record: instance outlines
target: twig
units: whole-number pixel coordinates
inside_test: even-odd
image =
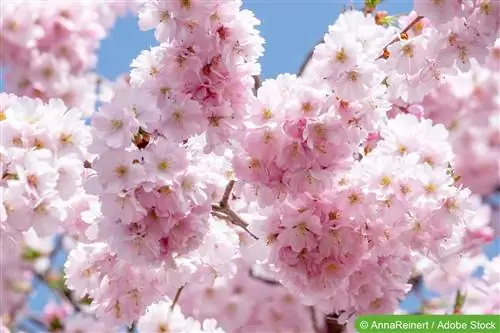
[[[24,332],[32,332],[36,333],[49,331],[48,330],[48,328],[44,326],[43,327],[41,330],[34,325],[33,324],[32,322],[28,320],[25,320],[21,322],[17,324],[16,323],[16,328],[21,331]]]
[[[422,275],[418,274],[419,275],[413,275],[408,281],[408,283],[412,285],[412,287],[411,291],[420,289],[423,283],[423,279]]]
[[[314,54],[314,51],[317,45],[321,44],[323,41],[323,39],[322,39],[314,45],[310,50],[305,59],[302,63],[299,69],[298,74],[299,77],[303,75],[306,68],[312,58]]]
[[[127,328],[127,332],[130,333],[134,333],[136,328],[136,321],[133,321],[131,325],[128,327]]]
[[[77,312],[81,312],[82,310],[81,306],[79,305],[77,301],[73,299],[71,293],[60,292],[58,289],[51,287],[50,283],[47,276],[35,272],[34,276],[40,281],[46,284],[49,289],[57,296],[62,300],[64,299],[68,301],[73,307],[76,313]]]
[[[212,206],[212,210],[211,214],[216,217],[227,221],[241,228],[247,232],[250,236],[256,240],[260,239],[248,229],[248,223],[247,223],[236,214],[232,209],[228,208],[223,208],[218,205],[214,204]]]
[[[240,227],[250,234],[254,239],[258,240],[259,238],[251,232],[248,228],[248,224],[235,212],[229,207],[228,201],[235,184],[235,180],[231,180],[226,187],[222,198],[219,204],[212,204],[212,215],[219,218],[227,221],[235,225]]]
[[[330,314],[326,316],[325,317],[326,332],[329,333],[343,333],[345,329],[345,325],[342,325],[338,323],[338,315],[334,314]]]
[[[408,26],[401,31],[398,37],[396,37],[383,48],[384,53],[374,60],[378,60],[386,57],[386,52],[388,47],[393,44],[400,40],[400,36],[405,34],[417,23],[425,17],[423,16],[417,16],[413,21],[408,24]]]
[[[255,84],[254,82],[253,92],[255,96],[256,94],[257,96],[257,92],[260,87],[261,87],[262,83],[260,76],[261,75],[257,75],[253,76]]]
[[[460,290],[457,290],[453,308],[453,314],[460,314],[462,313],[462,309],[464,305],[465,301],[465,294],[462,294]]]
[[[272,285],[281,285],[281,283],[277,281],[261,277],[255,275],[251,267],[249,270],[249,275],[250,277],[260,281],[267,284]]]
[[[227,208],[228,206],[228,201],[231,193],[234,187],[235,183],[235,181],[233,180],[231,180],[226,187],[222,198],[220,202],[219,201],[219,206],[223,208]]]
[[[40,328],[42,328],[42,330],[46,330],[48,329],[46,325],[41,321],[38,319],[34,317],[29,317],[25,319],[27,320],[31,323]]]
[[[172,303],[170,307],[171,312],[172,311],[177,303],[180,297],[181,293],[184,288],[185,285],[182,285],[177,291],[175,295]]]
[[[311,320],[312,325],[315,333],[322,333],[322,331],[318,324],[316,316],[316,312],[314,306],[310,306],[307,308],[309,308]]]

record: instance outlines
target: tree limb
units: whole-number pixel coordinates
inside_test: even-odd
[[[303,75],[306,68],[312,58],[314,54],[315,47],[323,42],[323,39],[322,39],[314,45],[310,50],[306,57],[299,68],[299,70],[297,76],[299,76],[299,77]]]
[[[338,315],[334,314],[330,314],[326,316],[325,315],[325,320],[326,332],[329,333],[343,333],[345,330],[345,325],[342,325],[338,323]]]
[[[307,308],[309,308],[311,320],[312,325],[315,333],[322,333],[322,329],[319,327],[316,316],[316,312],[314,306],[310,306]]]
[[[234,187],[235,183],[235,181],[233,180],[231,180],[226,187],[222,198],[220,202],[219,201],[219,206],[223,208],[227,208],[230,195]]]
[[[387,58],[387,48],[391,45],[399,41],[401,36],[406,35],[409,30],[416,24],[425,17],[423,16],[417,16],[413,21],[409,23],[407,27],[402,30],[399,35],[399,36],[396,37],[383,48],[383,53],[377,58],[374,60],[378,60],[382,58]]]
[[[179,288],[178,289],[175,295],[171,305],[170,308],[171,312],[175,307],[180,297],[181,293],[185,286],[186,285],[184,285]]]
[[[136,328],[137,324],[136,321],[133,321],[131,325],[127,327],[127,333],[135,333]]]
[[[247,232],[251,236],[256,240],[260,239],[248,229],[248,224],[235,212],[229,207],[228,201],[235,184],[235,180],[231,180],[226,187],[222,198],[219,204],[212,204],[212,210],[211,214],[216,217],[227,221],[241,228]]]
[[[277,281],[269,279],[262,277],[256,276],[251,267],[249,270],[249,275],[250,277],[260,281],[267,284],[277,286],[277,285],[281,285],[281,283]]]
[[[255,96],[256,94],[257,96],[257,92],[260,87],[261,87],[262,83],[260,75],[256,75],[254,76],[253,76],[255,84],[254,82],[253,92]]]
[[[43,274],[35,273],[34,276],[40,281],[47,285],[48,288],[57,296],[62,300],[65,300],[71,304],[76,312],[81,312],[82,310],[81,306],[79,305],[77,301],[73,298],[71,293],[62,292],[57,289],[52,287],[48,277],[47,274],[41,275]]]

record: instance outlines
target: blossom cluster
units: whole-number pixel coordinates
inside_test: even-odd
[[[100,91],[102,104],[86,127],[82,118],[96,97],[91,70],[95,65],[94,51],[117,15],[131,7],[126,3],[40,1],[23,7],[13,3],[2,4],[1,10],[16,14],[2,18],[0,41],[9,51],[0,59],[8,68],[7,89],[39,99],[0,94],[1,170],[0,242],[14,256],[0,260],[0,267],[16,267],[0,279],[3,309],[11,310],[21,296],[12,292],[14,277],[32,278],[28,266],[36,273],[45,271],[52,248],[36,237],[63,231],[76,241],[64,266],[66,288],[61,293],[81,313],[51,302],[44,310],[41,325],[70,332],[114,331],[134,322],[140,332],[315,332],[326,313],[350,323],[357,314],[395,312],[417,274],[446,300],[459,290],[487,291],[482,297],[473,293],[463,311],[499,312],[498,258],[487,263],[480,247],[494,239],[490,211],[464,184],[480,195],[490,192],[488,181],[498,177],[498,163],[492,155],[500,153],[498,49],[499,5],[492,1],[416,1],[414,13],[399,18],[399,25],[383,26],[395,18],[374,17],[354,10],[343,12],[314,51],[307,67],[298,76],[286,74],[264,81],[258,90],[254,78],[260,71],[258,60],[263,51],[263,41],[255,27],[260,23],[238,0],[150,0],[138,11],[140,29],[154,29],[159,45],[141,53],[131,64],[131,72]],[[486,267],[482,280],[471,277],[477,267]]]
[[[148,305],[161,299],[165,292],[166,276],[161,268],[146,270],[139,269],[118,258],[116,254],[112,253],[107,245],[102,243],[95,243],[91,245],[80,243],[71,251],[65,266],[65,274],[68,286],[74,292],[77,299],[89,297],[93,300],[90,308],[93,313],[105,323],[112,327],[137,319]]]
[[[189,257],[176,257],[174,263],[166,262],[154,264],[136,261],[127,257],[129,249],[119,252],[113,252],[112,243],[94,242],[87,244],[80,242],[70,253],[65,265],[65,275],[68,287],[74,294],[77,299],[88,298],[92,300],[88,310],[95,314],[100,321],[111,327],[127,324],[139,319],[150,304],[161,301],[168,295],[172,298],[179,288],[187,284],[212,286],[216,277],[231,277],[234,273],[236,264],[231,261],[240,255],[237,251],[240,240],[236,231],[223,222],[211,218],[209,222],[209,232],[204,236],[202,245],[197,249],[189,253]]]
[[[84,176],[84,161],[88,156],[87,147],[92,141],[90,129],[85,125],[82,112],[77,108],[68,109],[62,101],[52,99],[45,103],[38,99],[34,99],[1,93],[0,125],[1,139],[0,149],[2,180],[1,184],[2,202],[0,209],[0,218],[2,233],[15,235],[32,227],[39,236],[49,236],[60,231],[61,225],[71,224],[81,217],[82,210],[77,209],[75,203],[87,196],[82,188],[82,180]]]
[[[446,141],[448,133],[443,125],[433,125],[430,120],[418,121],[414,115],[399,115],[381,129],[381,138],[374,149],[352,166],[350,171],[335,176],[336,186],[318,195],[307,194],[282,204],[264,225],[267,243],[271,251],[269,259],[284,284],[313,304],[325,304],[325,311],[367,313],[384,313],[394,311],[397,307],[397,301],[405,295],[408,290],[406,284],[410,277],[413,251],[420,252],[431,258],[437,258],[447,255],[456,249],[457,240],[463,232],[463,221],[473,217],[474,211],[468,198],[470,191],[457,188],[448,164],[452,159],[451,147]]]
[[[449,77],[469,70],[474,62],[485,63],[486,59],[500,32],[500,4],[496,1],[485,0],[475,1],[442,1],[420,0],[415,2],[415,11],[408,16],[400,18],[400,24],[404,26],[420,18],[425,17],[412,26],[406,33],[399,36],[398,41],[387,48],[379,61],[384,62],[389,69],[387,83],[393,99],[399,106],[406,107],[405,103],[419,102],[425,95],[446,81]]]
[[[263,52],[263,41],[255,27],[260,23],[249,10],[240,10],[242,0],[232,1],[223,0],[211,1],[191,0],[187,1],[149,1],[139,13],[139,25],[143,30],[156,28],[155,35],[160,44],[148,51],[144,51],[132,62],[131,81],[132,85],[141,87],[151,94],[157,105],[161,116],[158,125],[171,140],[182,141],[196,134],[206,133],[206,152],[216,151],[222,155],[222,148],[228,144],[228,139],[237,134],[238,129],[242,128],[242,122],[251,97],[254,84],[253,76],[260,74],[260,68],[256,61]]]
[[[222,329],[228,332],[309,332],[313,331],[310,311],[300,301],[297,297],[281,285],[272,281],[261,281],[254,271],[249,275],[249,270],[256,271],[253,266],[241,260],[237,260],[238,272],[233,278],[218,278],[213,286],[207,284],[187,285],[184,289],[179,302],[185,313],[199,319],[215,318]],[[205,306],[210,303],[214,306]]]
[[[456,293],[476,270],[486,262],[486,256],[483,251],[483,246],[488,244],[495,238],[493,229],[490,225],[492,211],[489,207],[481,203],[480,198],[474,196],[470,202],[475,209],[476,214],[465,221],[465,231],[457,242],[454,249],[447,254],[438,258],[430,258],[421,254],[417,256],[417,260],[414,269],[414,274],[422,276],[422,281],[427,288],[442,295],[447,296]]]
[[[114,97],[94,114],[91,121],[94,140],[90,151],[97,155],[91,159],[92,171],[85,184],[86,191],[100,199],[100,215],[96,217],[96,228],[88,231],[87,238],[105,247],[117,263],[107,267],[99,267],[95,284],[82,289],[91,296],[100,318],[111,312],[107,319],[117,325],[137,319],[148,304],[169,293],[169,289],[193,279],[211,280],[216,276],[233,273],[232,257],[237,255],[238,239],[233,230],[210,215],[213,200],[221,200],[221,179],[212,179],[206,163],[201,162],[199,156],[204,148],[214,144],[214,135],[192,137],[205,131],[203,119],[220,122],[214,112],[222,112],[232,119],[238,119],[237,111],[243,114],[253,83],[252,74],[258,73],[255,61],[260,51],[261,40],[253,27],[257,22],[249,12],[239,10],[241,3],[232,1],[209,2],[191,1],[186,3],[166,2],[150,2],[139,14],[142,26],[165,22],[164,27],[157,29],[157,37],[163,44],[149,52],[145,52],[134,61],[131,75],[115,86]],[[72,263],[66,268],[70,287],[82,291],[79,279],[83,264]],[[120,284],[133,295],[126,299],[119,293],[115,293]],[[158,271],[158,281],[149,281],[147,275],[153,270]],[[116,281],[111,288],[103,287],[101,282],[107,280]],[[163,58],[157,58],[158,63],[149,63],[160,50]],[[100,261],[89,260],[99,266]],[[184,86],[174,87],[180,81]],[[222,129],[219,135],[228,135]],[[129,309],[121,314],[121,308]]]
[[[422,312],[432,314],[446,314],[450,313],[461,314],[498,314],[500,311],[500,304],[499,300],[500,292],[500,273],[498,269],[500,261],[500,255],[488,260],[484,254],[480,254],[475,256],[458,258],[449,263],[443,267],[436,266],[431,269],[423,270],[433,275],[432,279],[428,279],[423,286],[428,289],[438,293],[437,297],[422,300],[421,309]],[[476,273],[479,269],[483,271],[480,275]],[[457,303],[457,297],[461,297],[461,302]]]
[[[446,125],[450,132],[450,140],[453,146],[453,150],[456,156],[455,165],[457,173],[461,178],[460,182],[476,193],[483,195],[492,193],[496,184],[491,181],[500,177],[500,171],[497,157],[500,155],[500,71],[492,70],[485,66],[475,65],[471,70],[448,79],[446,83],[440,86],[425,97],[422,102],[425,112],[425,117],[429,118]]]
[[[390,105],[376,97],[350,102],[328,93],[327,89],[316,88],[313,82],[291,75],[280,75],[274,80],[266,80],[258,91],[247,120],[247,129],[239,140],[244,152],[235,156],[234,163],[235,171],[238,177],[251,185],[245,192],[250,196],[254,193],[263,206],[271,205],[290,196],[305,192],[313,194],[320,193],[333,185],[332,175],[348,169],[356,159],[360,145],[372,131],[376,129]]]
[[[166,301],[159,302],[148,307],[147,312],[140,319],[137,326],[138,330],[145,333],[150,332],[161,332],[184,333],[225,333],[222,329],[217,327],[217,322],[212,319],[207,319],[200,323],[200,322],[190,317],[185,317],[178,305],[177,305],[172,308],[172,302],[168,300]]]
[[[18,95],[42,99],[46,102],[51,98],[61,98],[69,107],[80,107],[87,115],[94,111],[97,76],[89,71],[96,67],[97,60],[96,51],[100,42],[106,35],[107,30],[112,26],[117,15],[137,5],[133,2],[112,3],[100,1],[66,1],[41,0],[37,1],[3,1],[0,8],[2,14],[0,20],[0,44],[2,48],[0,63],[6,70],[5,82],[7,91]]]
[[[101,320],[112,326],[128,323],[139,318],[149,304],[160,300],[167,295],[173,295],[177,289],[186,283],[212,283],[216,276],[231,276],[235,271],[235,264],[230,261],[239,254],[240,239],[236,231],[225,222],[210,215],[212,201],[219,201],[231,176],[229,159],[203,153],[206,142],[203,136],[194,137],[184,143],[173,141],[159,131],[157,120],[158,109],[150,105],[144,91],[139,88],[131,87],[126,79],[117,82],[114,86],[113,98],[93,115],[91,122],[94,139],[90,151],[98,154],[90,158],[92,170],[83,184],[89,195],[99,198],[100,208],[92,221],[87,221],[87,228],[80,228],[84,236],[80,238],[81,243],[71,252],[65,268],[68,286],[80,297],[90,297],[92,301],[91,308]]]
[[[387,75],[381,62],[377,59],[384,48],[397,34],[397,29],[393,27],[384,28],[376,23],[371,16],[366,16],[361,12],[352,10],[342,13],[334,24],[328,27],[328,32],[324,37],[324,41],[315,47],[310,61],[304,73],[304,77],[334,92],[336,96],[345,101],[356,101],[370,99],[380,99],[386,91],[384,80]]]
[[[208,218],[210,210],[210,190],[197,174],[196,165],[189,165],[189,153],[185,146],[158,132],[160,114],[154,106],[150,105],[142,90],[125,85],[116,95],[111,102],[104,105],[92,118],[92,126],[94,141],[90,151],[98,153],[98,157],[92,161],[93,175],[86,186],[89,192],[99,196],[102,203],[99,224],[100,238],[109,242],[112,249],[118,253],[126,252],[128,260],[147,263],[159,263],[168,261],[179,255],[185,254],[199,246],[208,228]]]

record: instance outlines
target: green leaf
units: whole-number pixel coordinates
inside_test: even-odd
[[[90,305],[92,303],[93,299],[87,294],[86,296],[79,301],[80,303],[86,305]]]
[[[34,249],[29,247],[25,247],[22,254],[22,258],[25,260],[30,261],[34,261],[39,258],[42,257],[42,253]]]
[[[397,21],[397,17],[395,16],[391,16],[387,15],[380,19],[380,24],[382,24],[384,26],[390,26],[396,23]]]
[[[377,5],[378,5],[383,1],[381,0],[365,0],[365,7],[371,9],[375,9]]]
[[[457,291],[453,308],[453,314],[460,314],[462,311],[464,304],[465,304],[466,296],[465,294],[462,294],[460,290],[457,290]]]
[[[54,278],[51,278],[47,279],[47,283],[49,287],[57,290],[61,290],[64,291],[65,287],[65,281],[63,276],[61,275],[58,276]]]
[[[64,327],[60,319],[56,317],[50,323],[49,331],[52,332],[59,332],[64,329]]]

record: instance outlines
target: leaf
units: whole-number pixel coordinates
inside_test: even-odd
[[[25,247],[22,253],[22,258],[25,260],[32,262],[41,257],[42,257],[42,253],[34,249],[29,247]]]
[[[461,314],[464,304],[465,304],[466,296],[465,294],[462,294],[460,290],[457,290],[457,291],[453,308],[453,314]]]

